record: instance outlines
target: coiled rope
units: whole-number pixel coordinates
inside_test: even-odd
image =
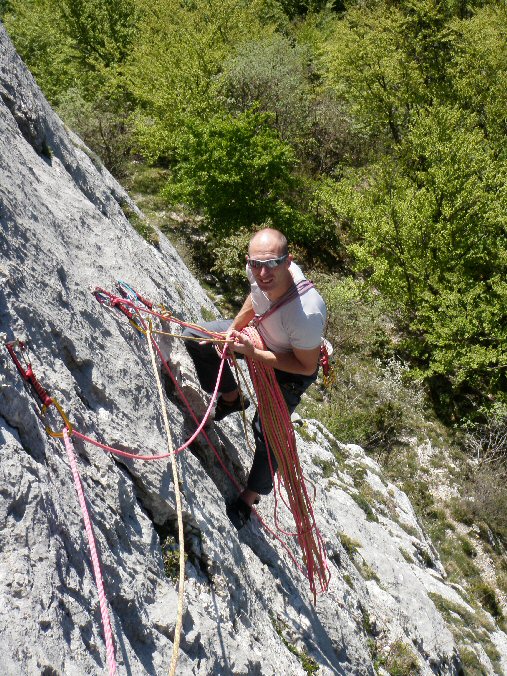
[[[271,450],[278,464],[278,484],[283,487],[288,499],[288,506],[294,518],[296,526],[296,536],[301,549],[309,583],[315,602],[317,591],[316,578],[322,591],[327,590],[330,574],[326,561],[325,551],[321,535],[317,527],[310,498],[307,489],[297,450],[294,430],[288,409],[273,369],[263,363],[247,357],[247,363],[254,388],[257,395],[259,416],[266,446]],[[242,330],[256,348],[266,349],[262,339],[254,327],[249,326]],[[274,473],[271,463],[270,455],[268,454],[272,476],[274,481]],[[292,535],[282,530],[285,535]]]

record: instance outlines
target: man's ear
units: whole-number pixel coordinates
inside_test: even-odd
[[[290,263],[294,260],[292,255],[290,254],[288,254],[287,261],[289,264],[290,266]]]

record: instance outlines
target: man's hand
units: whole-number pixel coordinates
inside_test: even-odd
[[[232,329],[227,332],[226,336],[227,344],[233,350],[248,357],[252,357],[254,353],[254,347],[250,339],[244,334],[234,329]]]

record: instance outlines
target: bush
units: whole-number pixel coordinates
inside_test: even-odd
[[[246,287],[246,280],[245,269],[246,263],[245,258],[250,240],[253,232],[244,228],[237,232],[222,239],[218,238],[212,247],[214,263],[211,269],[229,284],[229,288],[236,289]]]
[[[472,592],[483,608],[487,610],[492,616],[498,619],[502,618],[503,614],[495,592],[489,585],[482,581],[476,581],[472,586]]]
[[[259,110],[274,114],[274,125],[283,140],[296,145],[308,132],[311,93],[307,73],[306,65],[309,55],[305,48],[292,45],[287,38],[279,34],[273,34],[256,41],[251,41],[241,44],[236,55],[224,64],[224,73],[222,77],[222,85],[228,104],[233,110],[245,112],[257,103]]]
[[[478,410],[475,414],[475,418],[479,418],[480,422],[466,421],[463,426],[465,430],[465,448],[469,455],[482,465],[491,465],[497,468],[507,469],[507,407],[498,401],[495,405],[485,410]]]
[[[394,346],[391,342],[392,325],[385,313],[381,297],[350,278],[337,279],[318,275],[314,278],[326,301],[329,319],[326,335],[333,346],[334,352],[332,357],[335,380],[327,389],[322,390],[322,401],[316,402],[319,410],[316,414],[328,427],[337,438],[347,443],[353,442],[364,446],[369,450],[388,455],[402,435],[417,429],[423,422],[425,392],[421,384],[413,380],[408,366],[393,353]],[[311,409],[313,405],[306,400],[305,405]]]
[[[474,117],[448,106],[434,105],[430,112],[421,113],[412,125],[402,144],[397,158],[386,160],[368,172],[358,173],[351,182],[342,181],[336,193],[337,206],[341,199],[341,218],[350,220],[355,241],[348,249],[355,258],[356,268],[367,275],[372,286],[379,289],[397,310],[399,327],[408,335],[402,346],[419,365],[425,377],[438,376],[447,378],[455,389],[475,387],[484,392],[496,393],[505,389],[506,325],[501,319],[507,302],[504,280],[506,272],[505,217],[507,198],[505,173],[507,165],[498,160]]]
[[[483,467],[478,469],[465,485],[465,496],[461,502],[461,509],[467,514],[461,518],[476,523],[486,523],[492,532],[489,536],[486,532],[486,540],[494,547],[494,536],[499,537],[506,546],[507,544],[507,474],[492,467]]]
[[[187,132],[177,151],[177,160],[172,179],[165,192],[167,198],[171,203],[182,202],[196,210],[201,210],[207,219],[207,225],[216,235],[227,236],[242,228],[252,229],[253,225],[263,223],[270,218],[274,226],[284,230],[289,238],[300,216],[289,204],[290,192],[297,189],[297,182],[293,173],[297,162],[289,145],[281,141],[271,124],[272,116],[255,110],[249,110],[239,115],[216,116],[209,123],[196,120],[188,125]]]

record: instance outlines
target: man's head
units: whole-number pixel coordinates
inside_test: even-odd
[[[266,228],[257,232],[250,241],[247,262],[258,286],[270,299],[274,300],[284,294],[292,283],[292,276],[288,269],[293,258],[288,252],[287,240],[283,234],[276,229]]]

